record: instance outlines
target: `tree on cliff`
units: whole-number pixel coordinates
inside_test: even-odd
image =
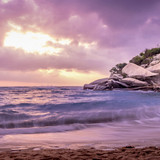
[[[116,74],[122,74],[122,69],[128,64],[126,63],[120,63],[118,64],[110,70],[111,73]]]

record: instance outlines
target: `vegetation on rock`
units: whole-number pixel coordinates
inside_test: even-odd
[[[143,52],[142,52],[138,55],[132,58],[132,59],[128,62],[133,63],[140,66],[140,65],[144,65],[148,66],[152,61],[153,60],[153,56],[154,56],[158,54],[160,54],[160,48],[154,48],[150,49],[147,49]],[[121,74],[122,76],[122,69],[128,64],[126,63],[120,63],[118,64],[109,71],[113,74]]]
[[[111,73],[116,74],[122,74],[122,69],[128,64],[126,63],[120,63],[118,64],[110,70]]]
[[[141,56],[138,55],[134,57],[128,62],[133,63],[138,65],[142,65],[141,64],[144,59],[144,58],[145,57]]]
[[[160,48],[153,48],[151,49],[147,49],[143,52],[136,56],[132,58],[129,62],[139,65],[146,64],[148,65],[152,60],[154,58],[152,57],[158,54],[160,54]]]
[[[160,48],[153,48],[151,49],[146,49],[145,51],[134,57],[129,61],[131,63],[120,63],[116,65],[110,70],[111,74],[109,78],[105,78],[98,80],[95,81],[89,84],[84,84],[84,89],[103,90],[122,89],[140,90],[144,90],[149,91],[147,90],[159,91],[160,93],[160,67],[159,68],[160,62]],[[159,70],[158,72],[152,72],[148,69],[152,66],[152,70]],[[157,67],[158,64],[158,69]]]

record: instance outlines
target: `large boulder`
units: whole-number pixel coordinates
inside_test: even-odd
[[[122,73],[126,74],[129,76],[127,77],[141,79],[145,79],[149,77],[157,76],[158,75],[157,73],[153,73],[146,69],[145,69],[142,67],[132,63],[128,63],[122,70]]]
[[[111,74],[109,78],[109,79],[120,80],[124,77],[120,74]]]
[[[111,79],[111,80],[108,81],[108,85],[112,88],[128,88],[129,86],[121,81],[119,81]]]
[[[160,73],[160,63],[157,64],[149,67],[148,66],[147,70],[152,72],[159,73]]]
[[[126,84],[122,82],[111,79],[109,79],[107,83],[103,84],[98,84],[92,89],[95,90],[102,90],[100,91],[105,90],[111,90],[115,88],[126,88],[130,87]]]
[[[99,79],[94,81],[90,83],[90,85],[103,84],[107,82],[108,82],[108,78],[102,78],[104,79]]]
[[[95,91],[101,91],[109,89],[109,87],[105,85],[102,85],[99,84],[95,85],[96,86],[92,89]]]
[[[100,90],[105,90],[103,89],[107,87],[103,87],[101,86],[105,86],[108,81],[108,78],[102,78],[104,79],[99,79],[92,82],[88,84],[85,84],[83,88],[84,89],[89,89]],[[100,88],[101,88],[102,89],[100,89]]]
[[[146,86],[149,84],[146,82],[142,81],[132,78],[125,78],[121,80],[122,82],[128,85],[130,86],[128,87],[137,87]]]
[[[160,61],[160,60],[153,60],[149,65],[148,67],[150,67],[155,65],[159,63]]]
[[[83,87],[83,89],[95,89],[93,88],[97,85],[85,84]]]
[[[155,65],[159,63],[160,63],[160,54],[158,54],[152,57],[152,61],[149,65],[148,67],[154,66]]]

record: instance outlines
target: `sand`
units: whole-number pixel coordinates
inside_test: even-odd
[[[160,160],[160,148],[153,147],[139,148],[135,148],[131,146],[127,146],[127,147],[120,148],[112,150],[98,150],[93,148],[87,149],[79,149],[75,150],[71,149],[34,149],[14,150],[1,150],[0,153],[0,160]]]

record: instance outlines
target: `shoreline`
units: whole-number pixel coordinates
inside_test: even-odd
[[[106,159],[111,160],[122,159],[120,160],[127,159],[137,159],[141,160],[148,159],[152,159],[156,160],[160,159],[160,148],[153,146],[142,148],[136,148],[133,146],[124,146],[126,147],[117,148],[110,150],[103,150],[92,148],[87,148],[89,149],[84,148],[78,149],[65,149],[67,148],[59,149],[52,149],[32,148],[15,150],[9,149],[0,149],[0,160],[7,159],[13,160],[17,159],[22,160],[28,159],[37,160],[43,159],[44,160],[85,160],[91,159],[100,160]]]

